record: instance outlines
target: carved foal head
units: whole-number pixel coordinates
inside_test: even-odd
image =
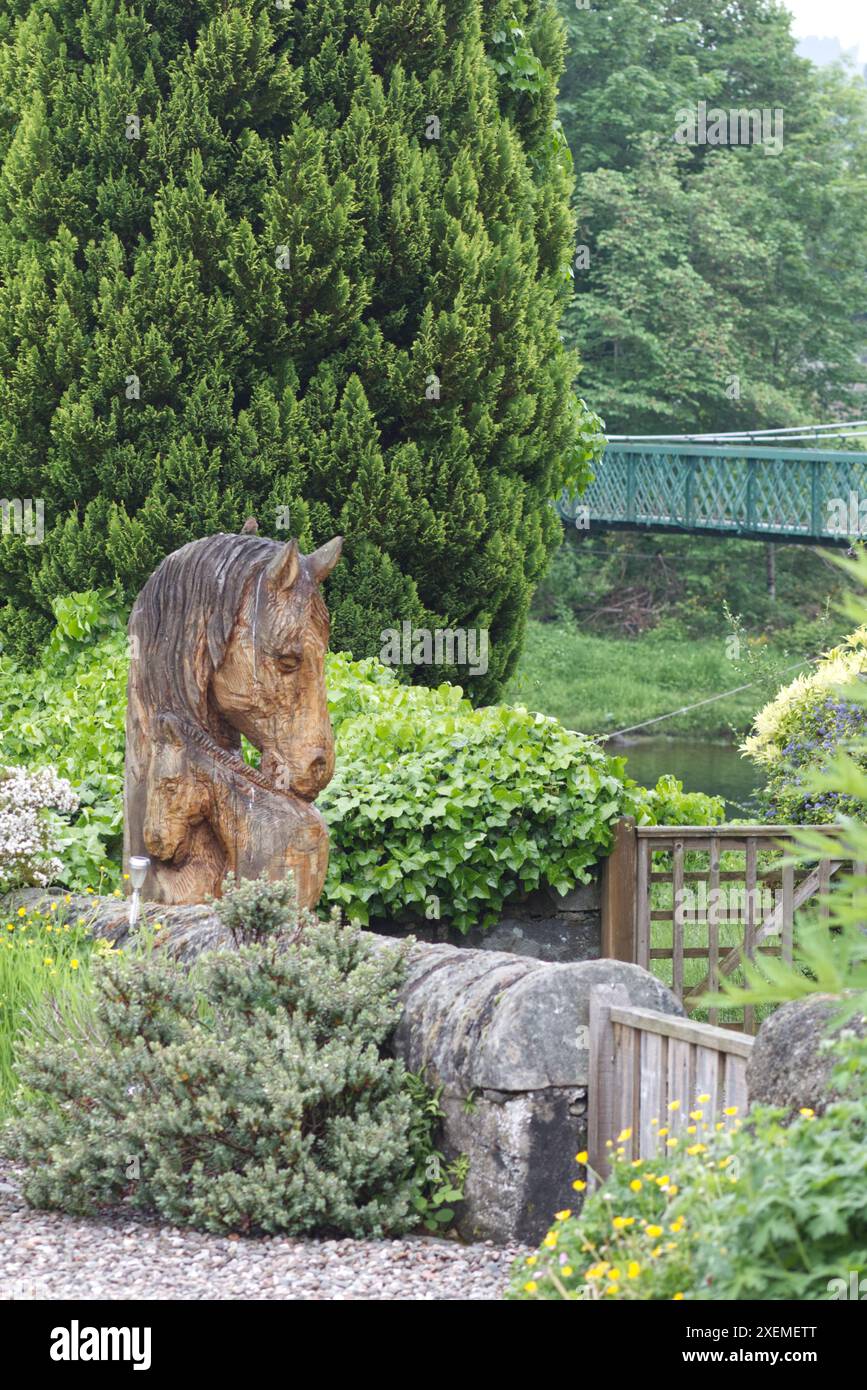
[[[295,539],[279,547],[269,565],[251,581],[224,657],[211,679],[211,696],[223,717],[262,751],[261,771],[275,787],[312,801],[334,774],[333,735],[327,707],[323,665],[329,633],[328,613],[318,588],[339,560],[343,539],[338,536],[309,555],[301,555]]]

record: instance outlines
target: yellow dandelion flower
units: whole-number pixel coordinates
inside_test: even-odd
[[[22,906],[23,907],[19,907],[17,914],[19,918],[27,916],[26,908]]]
[[[575,1157],[576,1163],[582,1164],[586,1164],[588,1160],[588,1151],[582,1149]]]
[[[643,1186],[642,1181],[638,1179],[634,1179],[629,1183],[630,1190],[637,1193],[641,1191]]]
[[[686,1133],[692,1135],[697,1134],[697,1126],[694,1124],[686,1127]]]
[[[705,1145],[701,1143],[697,1143],[688,1147],[686,1151],[689,1156],[694,1156],[707,1151],[707,1149]]]
[[[705,1093],[697,1096],[697,1102],[700,1104],[705,1104],[709,1102],[711,1098],[710,1093]]]
[[[641,1271],[640,1263],[636,1261],[633,1261],[628,1264],[627,1273],[628,1277],[632,1279],[636,1278],[640,1275]]]
[[[534,1266],[538,1260],[538,1256],[535,1254],[526,1257],[526,1264],[529,1266]]]
[[[576,1180],[572,1182],[572,1189],[580,1193],[586,1190],[587,1184],[584,1180]]]
[[[43,960],[43,965],[48,966],[52,966],[54,963],[53,958],[49,957],[45,957]]]
[[[680,1109],[681,1103],[679,1100],[674,1100],[669,1102],[667,1107],[669,1111],[676,1111]]]
[[[666,1126],[659,1129],[658,1133],[658,1137],[664,1137],[670,1133],[669,1127]]]
[[[670,1148],[677,1147],[679,1140],[675,1137],[671,1137],[666,1140],[666,1146]]]
[[[79,963],[78,959],[73,958],[70,962],[70,968],[76,971],[79,967]]]
[[[738,1112],[738,1108],[735,1104],[735,1106],[724,1107],[723,1114],[727,1116],[735,1116]]]
[[[680,1301],[684,1300],[684,1294],[681,1292],[677,1292],[673,1297],[673,1301]]]
[[[807,1107],[803,1107],[799,1110],[799,1114],[803,1117],[808,1118],[815,1118],[815,1113],[814,1109]]]
[[[552,1231],[547,1234],[542,1243],[548,1248],[552,1248],[556,1247],[558,1239],[557,1233]]]
[[[684,1219],[680,1217],[670,1225],[671,1232],[677,1234],[683,1229],[684,1223]]]
[[[555,1214],[555,1219],[559,1221],[563,1221],[567,1219],[571,1216],[571,1209],[565,1209]]]
[[[613,1283],[614,1284],[609,1284],[605,1291],[606,1295],[616,1295],[619,1291],[619,1284]]]
[[[699,1109],[689,1112],[689,1118],[696,1121],[702,1119],[703,1115],[703,1111]]]
[[[627,1142],[632,1136],[632,1128],[624,1128],[618,1136],[616,1141],[618,1144]]]
[[[620,1276],[620,1270],[617,1268],[613,1268],[608,1272],[607,1276],[609,1280],[614,1281],[619,1280]]]
[[[655,1239],[661,1236],[664,1232],[663,1227],[653,1224],[655,1225],[647,1225],[646,1232],[648,1236]]]
[[[536,1281],[528,1281],[523,1285],[525,1292],[533,1293],[537,1291],[538,1285]]]
[[[570,1278],[573,1274],[573,1268],[568,1265],[564,1265],[561,1270],[561,1274],[566,1278]]]
[[[651,1258],[655,1259],[660,1257],[662,1253],[662,1249],[659,1245],[650,1251]]]

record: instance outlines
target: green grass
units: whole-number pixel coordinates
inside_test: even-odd
[[[0,916],[0,1093],[0,1121],[4,1117],[18,1084],[15,1069],[15,1050],[34,1010],[50,997],[62,1006],[84,996],[90,986],[90,963],[93,952],[110,948],[106,942],[94,941],[83,919],[68,919],[65,915],[66,907],[62,899],[52,910],[48,902],[23,912],[4,910]]]
[[[592,735],[606,735],[756,679],[755,666],[747,661],[736,662],[729,658],[724,637],[691,638],[658,637],[649,632],[636,639],[588,634],[571,624],[530,621],[520,664],[503,698],[556,717],[568,727]],[[746,731],[756,711],[778,690],[780,675],[767,673],[758,686],[649,728],[650,732],[732,739],[732,727]],[[778,656],[777,668],[794,660],[769,645],[764,648],[764,660]],[[795,671],[781,679],[793,679]]]

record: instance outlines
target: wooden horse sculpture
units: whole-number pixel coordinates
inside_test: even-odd
[[[320,895],[327,866],[329,836],[321,816],[310,803],[334,774],[333,736],[327,709],[324,671],[329,625],[319,586],[338,561],[343,542],[339,536],[308,556],[301,555],[296,542],[279,543],[258,537],[249,522],[241,535],[219,535],[185,545],[164,560],[140,592],[130,617],[131,661],[128,684],[124,857],[143,854],[152,858],[142,898],[167,904],[196,903],[220,894],[224,876],[281,878],[292,871],[301,905],[313,907]],[[262,753],[259,770],[247,765],[240,755],[241,733]]]

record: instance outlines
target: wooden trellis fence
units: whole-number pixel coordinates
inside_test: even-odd
[[[630,817],[620,821],[603,880],[603,955],[631,961],[662,975],[690,1011],[703,994],[718,991],[721,981],[735,970],[742,959],[770,952],[791,960],[795,912],[816,895],[825,893],[840,867],[850,862],[833,854],[839,826],[810,827],[828,836],[829,854],[811,867],[785,861],[797,827],[757,825],[708,827],[636,826]],[[757,1026],[753,1008],[744,1010],[743,1029],[752,1034]],[[725,854],[738,856],[735,866],[723,867]],[[709,1023],[719,1023],[719,1010],[709,1010]],[[855,862],[854,872],[864,874],[867,866]],[[702,962],[698,971],[687,962]]]

